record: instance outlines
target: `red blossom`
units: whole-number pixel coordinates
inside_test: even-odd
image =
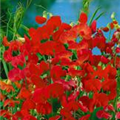
[[[117,100],[118,95],[117,95],[119,83],[117,86],[120,65],[119,48],[119,36],[120,30],[116,29],[109,43],[103,32],[108,32],[109,28],[105,27],[97,28],[97,21],[93,21],[90,26],[87,23],[88,18],[86,13],[81,12],[78,23],[72,26],[66,23],[62,23],[60,16],[53,16],[47,19],[41,16],[36,16],[35,20],[39,24],[44,24],[37,28],[30,28],[28,32],[28,38],[25,34],[24,38],[24,42],[17,40],[13,40],[9,42],[5,36],[3,39],[3,44],[6,50],[3,55],[5,62],[9,63],[13,67],[9,69],[8,76],[9,80],[0,80],[1,98],[1,104],[3,103],[3,110],[0,111],[2,117],[9,119],[18,120],[18,119],[27,120],[35,120],[39,119],[38,114],[42,115],[40,119],[59,120],[59,119],[66,120],[87,120],[91,119],[92,115],[100,106],[104,110],[97,110],[96,116],[100,119],[111,119],[115,116],[116,120],[120,118],[119,108],[119,103]],[[118,25],[117,21],[112,21],[109,25],[110,29],[116,28]],[[93,48],[97,48],[101,51],[101,55],[94,55]],[[14,106],[20,109],[14,112]],[[13,106],[13,111],[8,108]],[[113,117],[110,112],[115,112]],[[117,104],[117,109],[113,107]],[[78,112],[79,118],[77,115]],[[3,66],[5,65],[3,62]],[[10,96],[7,94],[11,94]]]
[[[120,112],[117,112],[116,115],[116,119],[120,119]]]
[[[52,67],[52,68],[50,73],[51,77],[54,81],[57,80],[66,75],[66,71],[64,70],[62,70],[61,66],[56,66]],[[58,71],[59,71],[59,72],[58,73]]]
[[[13,81],[13,82],[21,80],[25,78],[25,73],[24,72],[26,71],[22,70],[21,70],[17,68],[13,68],[13,69],[9,71],[8,76],[9,80]]]
[[[21,102],[19,101],[15,101],[11,99],[7,99],[6,101],[5,99],[4,106],[5,108],[8,104],[9,107],[15,107],[15,104],[19,104]]]
[[[28,115],[24,117],[23,120],[37,120],[34,116],[30,115]]]
[[[51,120],[59,120],[60,118],[60,116],[58,115],[55,116],[48,119]]]
[[[103,56],[101,56],[101,62],[105,64],[107,64],[109,61],[109,59]]]
[[[108,119],[112,117],[113,116],[108,113],[102,110],[99,110],[96,114],[99,119],[103,118]]]
[[[90,116],[90,114],[88,114],[86,115],[81,117],[79,120],[89,120]]]
[[[7,47],[8,46],[10,45],[10,41],[9,43],[8,40],[6,36],[3,38],[3,45]]]
[[[94,93],[94,98],[96,102],[97,103],[95,103],[97,107],[105,106],[108,105],[109,100],[108,96],[104,93],[96,93],[95,95]]]
[[[36,16],[36,18],[35,19],[38,24],[42,24],[46,22],[46,18],[41,16]]]
[[[95,20],[94,20],[91,25],[91,28],[93,33],[96,32],[97,28],[96,24],[97,26],[97,24]]]
[[[38,76],[34,74],[31,76],[31,81],[36,87],[37,88],[45,87],[46,86],[46,82]]]
[[[38,113],[43,114],[41,115],[50,114],[52,111],[52,107],[50,103],[47,102],[43,104],[44,103],[41,103],[37,104],[36,108]]]
[[[31,92],[27,89],[28,88],[22,87],[17,97],[21,99],[26,99],[30,97],[31,96]]]
[[[100,90],[102,86],[100,80],[96,79],[94,80],[87,80],[85,83],[85,90],[88,92],[92,91],[95,92],[101,91]]]
[[[80,15],[79,20],[79,22],[84,23],[86,23],[88,18],[87,17],[86,13],[82,12]]]

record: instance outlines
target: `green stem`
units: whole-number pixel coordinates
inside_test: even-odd
[[[96,9],[91,18],[89,22],[89,25],[91,25],[96,15],[101,8],[102,7],[100,7]]]
[[[5,73],[8,79],[8,70],[6,62],[2,59],[3,66],[5,71]]]

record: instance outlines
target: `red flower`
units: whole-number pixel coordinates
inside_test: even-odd
[[[109,91],[116,88],[117,87],[117,83],[116,80],[112,79],[107,79],[102,82],[102,87],[104,91]]]
[[[75,77],[76,76],[80,76],[78,77],[84,76],[85,72],[82,70],[76,70],[73,68],[69,68],[68,73],[70,76]]]
[[[103,56],[101,56],[101,62],[105,64],[107,64],[109,61],[109,59]]]
[[[96,29],[96,24],[97,24],[95,20],[94,20],[91,25],[91,28],[93,33],[96,32],[97,28]]]
[[[79,20],[79,22],[84,23],[86,23],[88,18],[87,17],[86,13],[82,12],[80,15]]]
[[[4,117],[5,118],[10,119],[12,115],[9,111],[5,110],[0,110],[0,116]]]
[[[101,51],[104,51],[106,46],[106,41],[105,43],[106,39],[101,31],[97,33],[93,39],[93,46],[97,46]]]
[[[12,61],[13,58],[12,53],[10,49],[9,49],[5,51],[3,55],[5,61],[8,62]]]
[[[51,84],[47,87],[46,92],[47,92],[49,93],[51,97],[56,98],[58,97],[59,99],[64,93],[64,89],[62,84],[58,83],[55,83]],[[49,91],[50,92],[48,92],[48,91]]]
[[[115,111],[115,110],[112,104],[105,106],[104,109],[106,111]]]
[[[120,53],[120,47],[117,47],[116,49],[116,53]]]
[[[3,90],[7,91],[8,93],[12,91],[14,92],[15,91],[14,87],[10,84],[8,84],[2,81],[0,81],[0,89]],[[1,97],[2,99],[2,96]]]
[[[102,85],[101,84],[100,80],[96,79],[94,80],[87,80],[85,83],[85,89],[87,92],[94,91],[92,92],[96,92],[100,91]]]
[[[47,25],[49,25],[52,29],[53,27],[53,30],[57,28],[58,27],[60,27],[62,23],[61,20],[60,16],[53,16],[47,21]]]
[[[96,114],[99,119],[106,118],[104,119],[108,119],[112,117],[113,116],[103,110],[99,110]]]
[[[116,68],[120,68],[120,58],[118,57],[116,57],[116,61],[115,65],[116,63]]]
[[[108,66],[103,70],[106,71],[108,74],[108,78],[111,79],[115,79],[116,77],[117,72],[115,68],[110,65],[106,65]]]
[[[73,28],[71,28],[71,29],[62,33],[59,38],[58,41],[65,44],[66,43],[68,43],[70,41],[75,41],[75,40],[77,37],[77,30]]]
[[[88,114],[86,115],[81,117],[79,120],[89,120],[90,116],[90,114]]]
[[[100,63],[101,57],[100,55],[91,55],[89,60],[90,60],[91,65],[98,66],[99,61]]]
[[[52,68],[50,74],[52,79],[54,80],[52,81],[58,80],[62,77],[66,75],[66,71],[64,70],[62,70],[61,66],[55,66],[53,67]],[[59,72],[58,73],[58,71],[59,71]]]
[[[12,114],[12,119],[14,120],[18,120],[18,118],[23,118],[23,116],[21,112],[19,111],[17,111],[13,116]]]
[[[90,27],[86,24],[78,24],[80,25],[76,26],[77,33],[82,37],[87,40],[90,40],[91,39],[92,31]]]
[[[4,106],[5,108],[8,104],[9,107],[15,107],[15,104],[19,104],[20,102],[21,101],[16,101],[11,99],[7,99],[6,101],[5,99]]]
[[[67,81],[61,79],[61,80],[56,81],[55,83],[57,83],[62,84],[65,91],[68,90],[72,90],[70,89],[76,88],[76,84],[73,80]]]
[[[82,40],[82,41],[78,43],[76,42],[70,41],[69,43],[69,47],[67,48],[79,51],[83,49],[88,49],[88,43],[86,41]]]
[[[108,32],[109,30],[109,28],[107,27],[105,27],[101,29],[105,32]]]
[[[29,54],[28,59],[29,63],[37,64],[39,59],[38,60],[38,56],[35,54]]]
[[[75,119],[70,112],[66,109],[61,109],[60,114],[64,117],[61,119],[66,120],[75,120]]]
[[[31,63],[28,65],[28,69],[32,77],[32,74],[38,75],[39,77],[40,73],[40,69],[39,66],[33,63]]]
[[[9,47],[10,50],[15,51],[20,50],[20,47],[24,44],[19,41],[11,41]]]
[[[25,57],[24,55],[20,54],[20,55],[13,57],[12,56],[11,64],[12,66],[17,67],[19,66],[17,65],[23,66],[25,63],[26,62]]]
[[[108,96],[104,93],[98,93],[94,94],[94,97],[93,97],[96,101],[96,103],[95,103],[97,107],[105,106],[108,105],[109,100]]]
[[[34,116],[30,115],[28,115],[26,116],[21,120],[37,120]]]
[[[110,24],[110,28],[113,29],[114,29],[114,25],[112,21]]]
[[[35,19],[38,24],[42,24],[46,22],[46,18],[41,16],[36,16],[36,18]]]
[[[43,73],[48,71],[49,69],[49,64],[44,61],[41,61],[39,66],[40,70],[40,74],[44,74]]]
[[[31,80],[32,82],[36,87],[37,88],[41,88],[46,86],[46,82],[38,76],[34,74],[31,76]]]
[[[83,103],[82,104],[86,107],[89,108],[90,100],[91,99],[87,96],[83,96],[79,98],[79,101]]]
[[[80,65],[84,63],[84,62],[88,60],[91,53],[89,50],[84,49],[77,52],[78,57],[77,61],[79,64]]]
[[[40,89],[36,89],[33,94],[33,97],[32,98],[34,102],[39,104],[40,103],[45,103],[50,96],[49,93],[49,91],[46,91],[46,88],[38,88]]]
[[[5,97],[1,92],[0,94],[1,98],[0,96],[0,101],[4,101]],[[1,87],[0,85],[0,88],[2,91]],[[1,83],[0,82],[0,84],[1,84]]]
[[[6,36],[3,38],[3,45],[6,47],[10,45],[10,41],[9,43],[8,40]]]
[[[120,119],[120,112],[117,112],[116,115],[116,119]]]
[[[70,25],[66,23],[62,23],[61,25],[61,29],[68,30],[72,29],[71,28],[71,26]]]
[[[22,87],[17,97],[21,99],[26,99],[30,97],[31,96],[31,92],[24,87]]]
[[[36,108],[38,113],[43,114],[41,115],[50,114],[52,111],[52,107],[50,103],[47,102],[43,104],[44,103],[41,103],[37,104]]]
[[[59,120],[60,118],[60,116],[58,115],[55,116],[48,119],[51,120]]]
[[[35,103],[29,98],[25,100],[22,105],[22,110],[25,109],[26,110],[35,109]]]
[[[21,70],[17,68],[13,68],[13,69],[9,71],[8,76],[9,80],[13,81],[13,82],[24,79],[25,77],[25,72],[24,74],[25,70],[23,70],[25,69]]]

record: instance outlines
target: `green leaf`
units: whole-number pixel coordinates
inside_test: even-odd
[[[98,15],[95,19],[96,20],[97,20],[104,14],[106,13],[104,12],[102,12],[102,13]]]
[[[89,24],[90,26],[92,24],[93,20],[98,12],[101,8],[102,7],[100,7],[96,9],[91,18]]]
[[[53,99],[52,100],[53,112],[57,113],[58,110],[61,106],[60,102],[56,99],[58,98],[55,98]]]
[[[2,116],[0,116],[0,120],[8,120]]]
[[[72,60],[76,60],[77,58],[77,51],[76,50],[72,50],[73,55],[72,56]]]
[[[101,119],[97,118],[96,114],[99,110],[103,110],[103,107],[99,107],[99,108],[94,109],[93,113],[91,115],[90,120],[99,120]],[[103,120],[102,118],[101,120]]]
[[[82,5],[83,3],[83,7],[82,11],[86,13],[87,15],[89,11],[89,7],[90,3],[92,0],[83,0]]]
[[[4,102],[0,101],[0,108],[3,107],[3,103]]]
[[[42,41],[41,39],[41,43],[43,43],[47,42],[47,39],[43,39]]]

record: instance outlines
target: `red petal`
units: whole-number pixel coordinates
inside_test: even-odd
[[[105,32],[108,32],[109,30],[109,28],[107,27],[105,27],[101,29]]]
[[[50,105],[47,101],[45,104],[41,104],[41,103],[37,105],[36,110],[37,108],[37,112],[43,114],[41,115],[50,114],[52,112],[52,108],[51,103]]]
[[[35,19],[38,24],[42,24],[46,22],[46,18],[41,16],[36,16],[36,18]]]
[[[48,119],[50,120],[59,120],[60,116],[58,115],[50,118]]]
[[[112,117],[110,114],[102,110],[99,110],[96,114],[99,119],[103,118],[108,119]]]
[[[119,119],[120,119],[120,112],[117,112],[116,114],[116,118]]]
[[[86,23],[88,18],[87,17],[86,13],[82,12],[80,15],[79,22],[84,23]]]
[[[120,47],[117,47],[116,49],[116,53],[120,53]]]
[[[24,87],[23,87],[18,95],[18,98],[22,98],[21,99],[25,98],[25,99],[30,97],[31,96],[31,92]]]
[[[3,45],[5,46],[9,46],[10,44],[8,41],[6,35],[3,39]]]
[[[96,21],[94,20],[91,25],[91,28],[93,32],[96,32],[96,28],[97,30],[96,25]]]
[[[90,114],[83,116],[78,120],[89,120],[90,116]]]
[[[114,27],[113,21],[111,24],[110,22],[110,28],[113,29]]]
[[[103,56],[101,56],[101,62],[105,64],[107,64],[109,61],[109,59]]]

